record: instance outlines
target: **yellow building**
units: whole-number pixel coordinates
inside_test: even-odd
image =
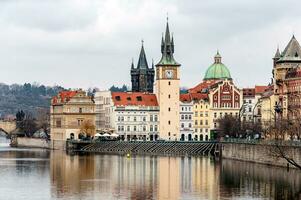
[[[69,138],[72,139],[78,139],[79,134],[83,131],[83,124],[89,124],[92,132],[89,134],[94,134],[93,125],[95,128],[95,107],[94,102],[90,96],[87,96],[86,92],[80,90],[75,91],[62,91],[56,96],[52,98],[50,114],[51,114],[50,121],[50,125],[51,129],[50,131],[53,148],[64,148],[65,141]]]

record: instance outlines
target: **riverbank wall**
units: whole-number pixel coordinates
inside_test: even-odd
[[[51,149],[51,144],[50,140],[48,140],[41,138],[37,138],[19,137],[15,137],[11,138],[11,146],[14,147],[23,147],[34,148],[38,148]]]
[[[221,152],[222,158],[238,160],[264,164],[278,166],[287,167],[288,162],[284,158],[279,155],[277,148],[275,144],[262,143],[258,143],[254,144],[245,142],[222,142],[221,145]],[[286,155],[294,159],[297,163],[301,164],[301,146],[293,145],[282,145],[280,147]],[[294,167],[291,164],[290,167]]]

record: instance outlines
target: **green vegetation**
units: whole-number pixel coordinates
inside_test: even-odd
[[[0,83],[0,119],[8,115],[15,115],[20,109],[27,113],[32,113],[35,117],[39,109],[49,109],[50,105],[50,101],[51,97],[57,95],[58,92],[64,89],[63,87],[59,86],[50,87],[42,85],[35,83],[34,84],[26,83],[23,85],[16,84],[8,85]]]

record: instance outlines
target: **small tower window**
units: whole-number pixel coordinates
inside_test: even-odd
[[[171,82],[169,80],[168,85],[171,85]]]

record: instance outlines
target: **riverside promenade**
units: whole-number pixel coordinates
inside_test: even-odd
[[[164,155],[189,155],[193,156],[202,155],[213,155],[218,156],[220,151],[220,147],[216,141],[193,142],[189,142],[173,141],[174,142],[166,141],[162,142],[138,141],[97,141],[93,142],[81,141],[67,141],[67,150],[70,151],[83,152],[106,153],[134,154],[141,154]]]

